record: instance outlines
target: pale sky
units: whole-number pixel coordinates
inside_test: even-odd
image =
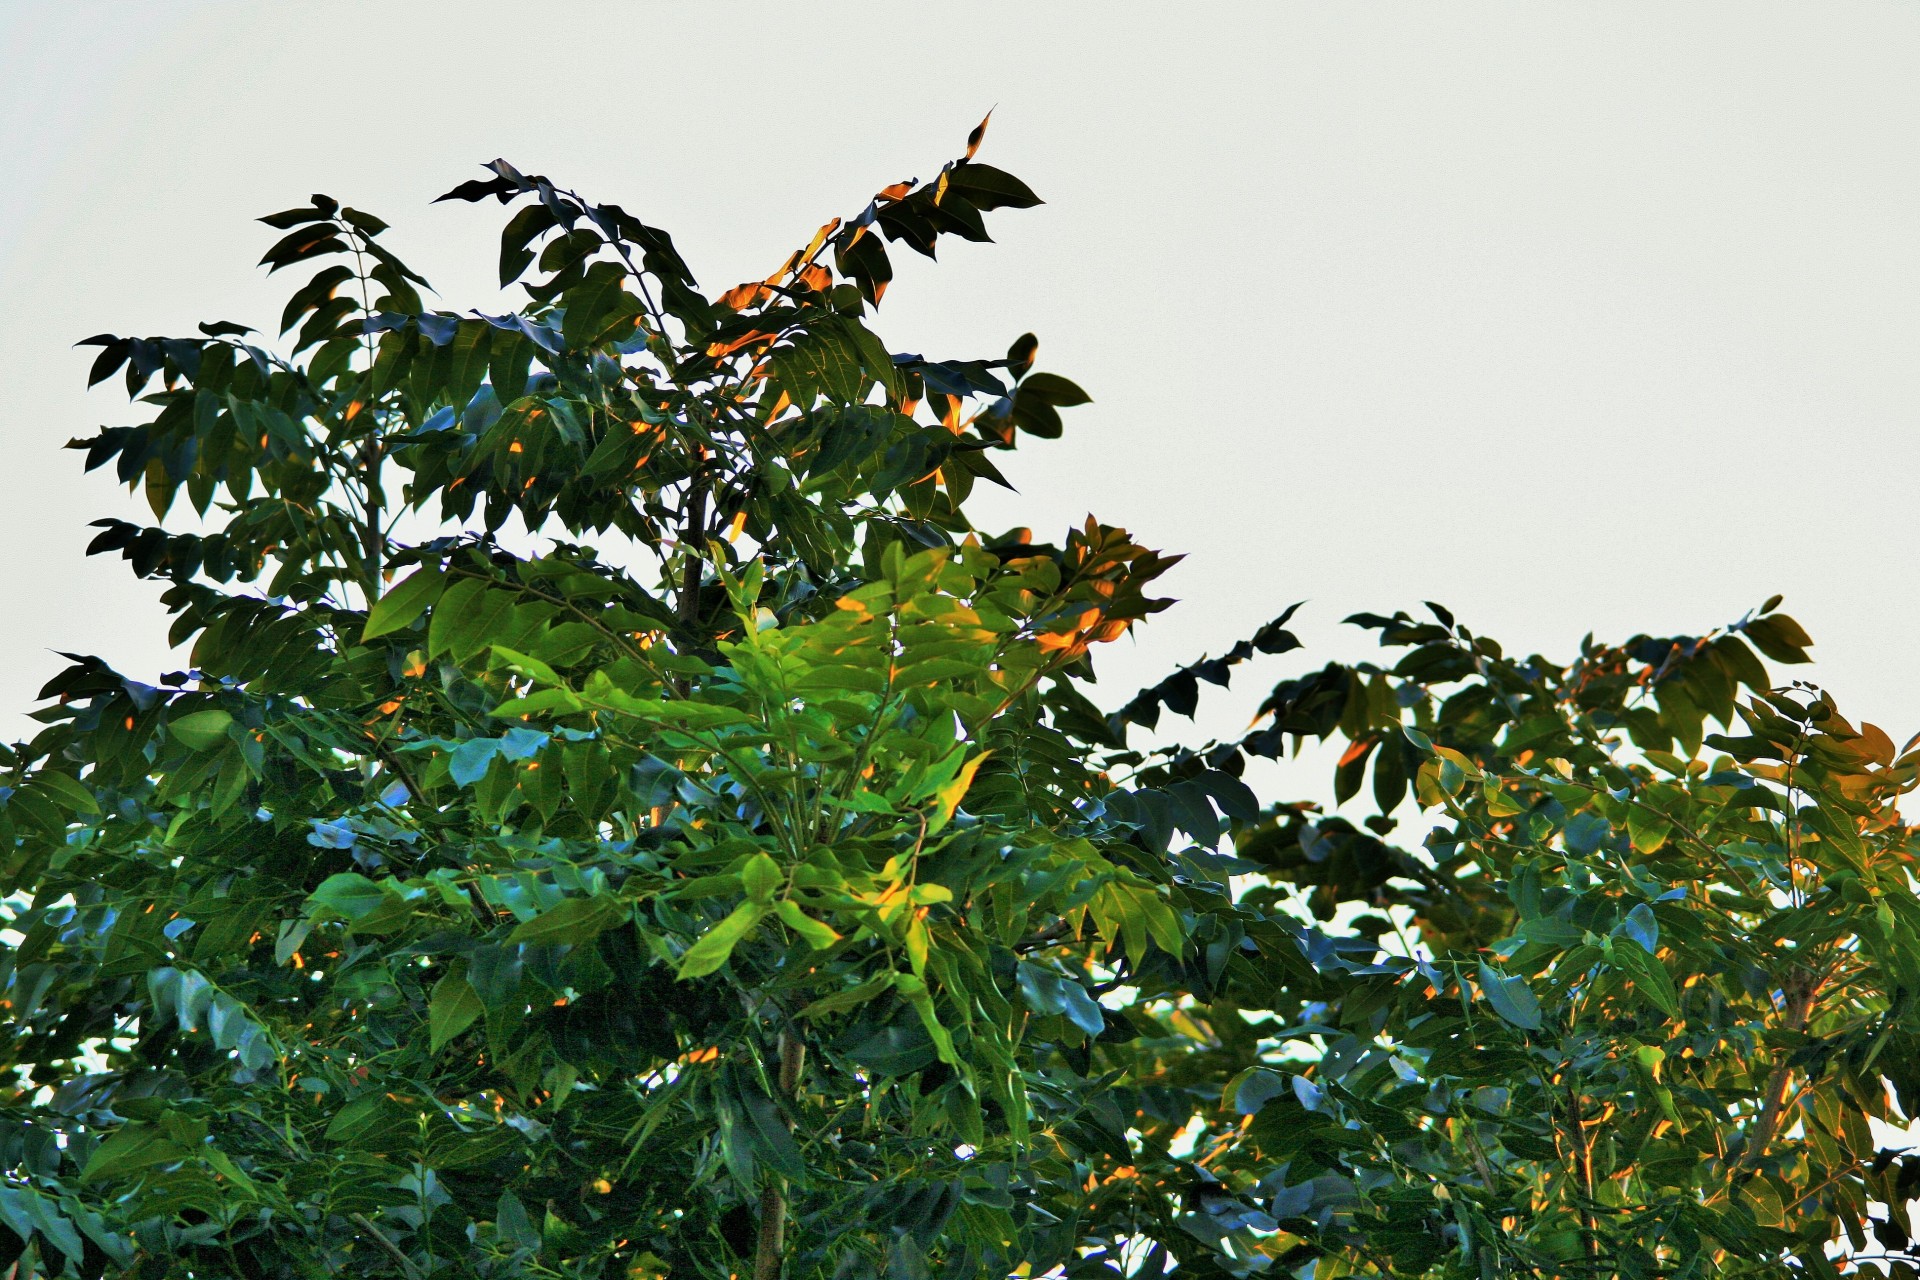
[[[10,738],[62,650],[98,653],[137,677],[176,667],[155,587],[134,583],[118,558],[85,559],[89,519],[145,511],[60,444],[136,417],[116,390],[84,391],[90,333],[183,334],[204,318],[273,326],[289,285],[252,265],[276,234],[250,220],[324,191],[389,220],[389,241],[457,308],[492,307],[498,207],[428,203],[498,154],[671,229],[708,292],[766,273],[819,224],[890,181],[933,174],[989,106],[997,109],[982,157],[1025,178],[1050,203],[991,217],[998,245],[952,245],[936,268],[905,255],[876,327],[895,350],[993,357],[1025,329],[1040,334],[1040,365],[1080,381],[1096,403],[1069,413],[1066,439],[1025,448],[1006,468],[1022,494],[991,504],[991,522],[1054,530],[1091,512],[1187,559],[1167,581],[1182,603],[1105,659],[1105,701],[1234,639],[1297,598],[1305,650],[1260,669],[1275,678],[1366,650],[1341,617],[1438,600],[1509,647],[1569,656],[1584,633],[1693,632],[1734,619],[1776,591],[1817,640],[1815,677],[1900,740],[1920,729],[1920,697],[1910,673],[1920,612],[1912,564],[1920,407],[1920,7],[1882,3],[921,4],[58,4],[0,0],[0,387],[6,388],[0,708]],[[1259,689],[1211,704],[1205,727],[1230,732]]]

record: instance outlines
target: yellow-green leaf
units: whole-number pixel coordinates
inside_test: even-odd
[[[225,742],[228,729],[233,722],[233,716],[221,708],[208,708],[169,721],[168,729],[172,736],[193,750],[200,751],[212,750]]]
[[[1663,817],[1642,805],[1633,805],[1627,813],[1627,826],[1634,849],[1642,853],[1650,854],[1658,851],[1666,842],[1671,831],[1672,824]]]
[[[957,1067],[961,1065],[950,1034],[938,1019],[931,994],[924,980],[911,973],[894,973],[893,978],[894,988],[915,1010],[933,1043],[942,1061]]]
[[[752,855],[740,872],[741,882],[750,901],[763,906],[771,903],[774,895],[785,880],[785,876],[779,864],[767,854],[763,852]]]
[[[809,916],[793,900],[782,900],[774,906],[779,919],[817,950],[829,948],[840,940],[841,935],[826,924]]]
[[[970,787],[976,773],[991,753],[984,752],[965,763],[953,780],[941,787],[936,794],[937,808],[935,819],[929,826],[929,833],[938,832],[951,820],[960,802]]]
[[[684,980],[714,972],[726,962],[735,946],[749,935],[767,911],[767,907],[752,903],[743,903],[691,946],[682,958],[678,976]]]

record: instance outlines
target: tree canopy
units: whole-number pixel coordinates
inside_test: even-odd
[[[159,581],[192,669],[141,682],[79,655],[47,688],[41,733],[0,755],[1,1034],[0,1257],[24,1277],[772,1277],[1089,1276],[1830,1276],[1866,1257],[1906,1278],[1920,1157],[1876,1148],[1868,1117],[1902,1123],[1920,1087],[1920,922],[1913,832],[1897,811],[1920,757],[1767,665],[1805,662],[1808,637],[1774,602],[1714,631],[1583,644],[1571,661],[1511,656],[1442,609],[1352,617],[1386,652],[1278,679],[1242,737],[1180,744],[1172,722],[1257,662],[1296,661],[1290,609],[1127,699],[1094,696],[1097,649],[1169,605],[1151,592],[1173,560],[1094,518],[1050,536],[975,528],[968,495],[1090,397],[1019,337],[1000,359],[895,354],[872,328],[901,245],[932,258],[943,236],[985,242],[987,215],[1040,203],[1025,182],[976,158],[985,122],[932,181],[891,184],[756,280],[707,296],[662,229],[500,160],[444,198],[508,207],[499,271],[527,300],[504,316],[430,309],[379,219],[324,196],[273,216],[265,266],[296,273],[277,342],[222,321],[189,338],[97,336],[92,382],[121,377],[141,420],[72,443],[149,499],[155,525],[103,519],[92,547]],[[1344,743],[1325,804],[1256,795],[1246,767],[1316,740]]]

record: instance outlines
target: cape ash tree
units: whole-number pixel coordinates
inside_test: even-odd
[[[1869,1118],[1901,1123],[1920,1086],[1920,934],[1911,833],[1894,804],[1916,781],[1916,754],[1764,665],[1804,661],[1807,636],[1773,604],[1711,633],[1586,644],[1570,663],[1511,656],[1446,612],[1356,616],[1391,652],[1282,679],[1243,738],[1173,746],[1160,723],[1253,659],[1297,649],[1286,615],[1104,711],[1089,694],[1096,650],[1167,604],[1150,593],[1170,560],[1095,519],[1051,538],[976,530],[964,503],[1019,444],[1056,437],[1081,388],[1037,367],[1031,335],[991,361],[893,354],[872,329],[897,250],[987,238],[985,216],[1039,203],[1022,181],[975,158],[984,125],[932,181],[891,185],[755,281],[706,297],[662,230],[499,160],[448,197],[509,207],[499,271],[528,301],[506,316],[429,310],[378,219],[324,197],[271,217],[270,269],[298,269],[276,342],[223,322],[187,338],[95,337],[94,383],[123,374],[137,420],[73,444],[148,497],[156,526],[104,519],[92,547],[159,581],[192,668],[145,683],[80,657],[48,686],[39,735],[2,755],[0,1266],[26,1277],[950,1277],[1063,1276],[1831,1277],[1864,1261],[1912,1278],[1907,1199],[1920,1190],[1920,1158],[1876,1147]],[[1346,743],[1326,807],[1256,797],[1244,766],[1334,736]]]

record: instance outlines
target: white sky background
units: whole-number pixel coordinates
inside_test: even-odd
[[[1583,634],[1678,633],[1730,621],[1777,590],[1818,641],[1816,678],[1900,740],[1920,729],[1914,657],[1920,224],[1920,7],[1889,4],[745,4],[63,4],[0,0],[0,354],[5,466],[0,468],[0,737],[33,730],[22,714],[65,650],[99,653],[133,676],[176,668],[155,586],[135,583],[117,557],[84,559],[88,520],[146,510],[60,444],[136,417],[112,385],[84,392],[90,333],[186,334],[203,318],[273,326],[296,273],[266,281],[253,263],[278,234],[250,220],[324,191],[389,220],[388,243],[439,287],[442,306],[493,308],[499,206],[428,203],[497,154],[669,228],[708,292],[766,273],[831,214],[855,212],[881,184],[936,172],[988,107],[998,105],[982,157],[1023,177],[1050,203],[989,216],[998,245],[944,245],[937,268],[896,250],[897,278],[876,325],[893,350],[991,358],[1027,328],[1040,334],[1040,366],[1077,379],[1094,397],[1059,442],[1033,442],[1003,465],[1023,493],[982,504],[989,523],[1053,533],[1090,511],[1188,559],[1166,581],[1183,603],[1104,657],[1105,701],[1234,639],[1297,598],[1305,650],[1259,669],[1269,679],[1369,650],[1340,617],[1440,600],[1509,647],[1569,656]],[[1205,729],[1231,733],[1264,685],[1202,706]]]

